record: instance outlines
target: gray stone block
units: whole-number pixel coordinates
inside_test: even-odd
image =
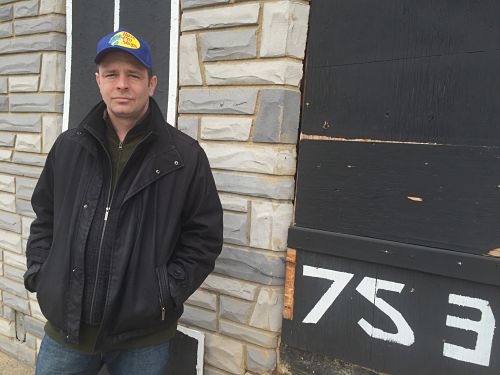
[[[225,296],[220,296],[220,306],[219,313],[220,317],[226,319],[245,324],[248,323],[250,316],[251,316],[254,304],[242,300],[229,297]]]
[[[65,32],[65,15],[49,15],[47,16],[42,16],[35,18],[24,19],[15,21],[14,30],[17,35],[33,34],[38,33],[55,31],[56,32]]]
[[[15,310],[7,306],[3,306],[2,317],[8,320],[13,321],[15,320]]]
[[[15,134],[5,133],[0,133],[0,146],[5,147],[13,147],[15,143]],[[1,122],[1,121],[4,115],[3,114],[0,118],[0,124]]]
[[[36,357],[36,351],[30,348],[26,343],[22,343],[15,339],[11,339],[0,335],[0,350],[19,360],[28,365],[33,367],[35,365]]]
[[[7,5],[3,6],[0,6],[0,22],[2,22],[9,21],[13,19],[13,6],[11,5]]]
[[[15,163],[31,165],[43,167],[45,163],[46,157],[46,155],[40,154],[28,153],[18,152],[14,152],[13,159],[12,157],[12,162]]]
[[[16,54],[12,55],[4,56],[0,59],[0,74],[20,74],[39,73],[41,64],[41,53],[37,53],[33,54]]]
[[[25,114],[5,114],[0,117],[0,130],[20,132],[40,132],[41,128],[41,115]]]
[[[205,363],[226,371],[232,374],[244,374],[244,345],[240,342],[218,335],[208,333],[205,337]]]
[[[30,314],[29,305],[28,300],[15,295],[9,293],[4,290],[2,291],[3,299],[3,304],[10,307],[16,311],[20,311],[28,315]]]
[[[34,93],[32,94],[10,94],[10,112],[49,112],[62,113],[63,107],[63,94]]]
[[[219,325],[219,332],[226,335],[257,345],[267,348],[274,349],[277,345],[277,334],[264,331],[252,328],[247,326],[224,320],[220,320]]]
[[[198,289],[188,298],[187,303],[196,306],[216,311],[217,307],[217,295],[203,290]]]
[[[25,288],[23,283],[13,281],[6,278],[7,277],[0,276],[0,288],[3,292],[7,291],[7,292],[22,298],[28,298],[27,292]]]
[[[198,327],[213,331],[217,331],[217,316],[216,312],[210,311],[187,305],[184,305],[184,312],[179,321],[189,325]]]
[[[232,31],[234,30],[226,31],[204,33],[199,36],[200,40],[202,56],[202,61],[236,60],[235,59],[255,58],[257,54],[256,45],[256,30],[254,30]]]
[[[181,8],[184,9],[193,8],[207,5],[229,3],[229,0],[181,0]]]
[[[254,114],[257,95],[257,89],[249,88],[241,88],[237,89],[181,89],[179,93],[179,113],[201,113],[236,114]]]
[[[260,374],[266,373],[270,373],[276,368],[277,360],[276,350],[268,350],[256,347],[251,346],[247,346],[247,361],[246,359],[247,366],[247,370]]]
[[[10,53],[27,52],[48,50],[65,51],[65,46],[66,40],[64,34],[56,33],[50,33],[52,34],[33,35],[18,37],[11,39],[0,40],[0,53]]]
[[[30,201],[28,201],[21,199],[16,198],[16,212],[19,214],[27,216],[34,218],[36,216],[32,208]]]
[[[6,94],[8,90],[8,82],[7,77],[0,77],[0,94]]]
[[[9,110],[9,96],[5,95],[0,95],[0,112],[8,112]]]
[[[223,232],[225,241],[229,243],[238,244],[244,245],[249,243],[248,226],[248,218],[247,214],[233,213],[229,213],[225,212],[223,221],[224,223],[224,228]]]
[[[197,117],[183,116],[182,117],[178,117],[177,124],[178,129],[191,137],[196,140],[198,139],[199,120]]]
[[[12,24],[11,22],[7,23],[8,22],[2,22],[4,23],[0,23],[0,38],[2,38],[11,37],[13,34],[13,29]]]
[[[259,110],[256,117],[253,141],[258,142],[287,143],[295,144],[297,142],[300,111],[300,92],[280,89],[261,89]]]
[[[289,176],[284,177],[280,176],[268,176],[243,174],[228,172],[213,171],[214,178],[219,191],[236,193],[267,198],[278,199],[284,199],[288,200],[293,198],[294,188],[294,178]]]
[[[26,316],[25,319],[25,327],[27,332],[30,333],[39,338],[42,338],[44,335],[44,323],[30,316]]]
[[[7,278],[19,283],[23,283],[25,281],[24,280],[23,276],[25,271],[9,265],[5,264],[4,267],[4,276]]]
[[[0,162],[0,173],[10,174],[13,175],[27,177],[39,178],[40,174],[41,174],[42,168],[33,166],[21,165],[16,165],[12,163],[8,162]]]
[[[29,1],[24,1],[18,2],[14,4],[14,15],[16,18],[25,17],[29,17],[38,15],[39,1],[37,0],[27,0]]]
[[[19,215],[11,213],[4,211],[0,211],[0,229],[3,229],[17,233],[21,233],[21,219]]]
[[[267,253],[263,251],[258,251],[250,249],[244,249],[224,246],[220,256],[216,259],[215,271],[219,273],[249,281],[256,282],[267,285],[283,285],[285,272],[285,259],[272,253]]]
[[[38,180],[35,179],[16,177],[16,194],[18,198],[23,198],[29,200],[30,200],[34,189]]]
[[[256,294],[259,288],[257,285],[239,280],[228,278],[212,274],[207,277],[202,285],[203,288],[225,295],[227,295],[251,301],[255,300]]]

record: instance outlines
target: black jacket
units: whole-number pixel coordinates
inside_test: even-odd
[[[108,221],[115,221],[107,295],[103,318],[95,349],[99,349],[130,338],[146,335],[174,324],[183,312],[183,302],[194,292],[213,269],[215,260],[222,248],[222,210],[207,158],[197,142],[167,124],[155,102],[151,99],[151,130],[137,147],[124,170],[115,191],[123,197],[109,210]],[[78,343],[84,281],[84,251],[100,192],[104,183],[103,158],[105,152],[105,132],[99,120],[106,106],[101,101],[87,116],[80,125],[61,134],[48,155],[45,166],[32,196],[32,205],[37,217],[32,224],[27,247],[28,266],[41,264],[34,287],[43,314],[69,342]]]

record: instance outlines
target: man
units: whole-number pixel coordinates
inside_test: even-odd
[[[136,35],[121,29],[99,40],[95,61],[97,65],[96,80],[102,99],[78,126],[61,134],[48,155],[45,166],[32,196],[32,205],[37,217],[32,224],[27,247],[28,270],[25,275],[26,289],[36,292],[42,312],[48,320],[37,363],[36,374],[96,374],[104,362],[112,374],[163,374],[167,365],[169,341],[175,333],[177,322],[183,311],[183,302],[196,290],[211,271],[222,246],[222,210],[207,158],[197,142],[167,124],[152,96],[157,83],[157,77],[152,74],[152,60],[149,45]]]

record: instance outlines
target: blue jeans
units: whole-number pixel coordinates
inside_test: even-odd
[[[37,362],[35,375],[96,375],[105,363],[110,375],[165,375],[169,359],[169,342],[158,345],[141,348],[124,349],[106,352],[99,354],[84,354],[77,352],[62,345],[45,335],[42,341]]]

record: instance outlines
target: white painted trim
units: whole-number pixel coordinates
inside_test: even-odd
[[[118,30],[120,26],[120,0],[115,0],[114,3],[114,31]]]
[[[70,96],[71,78],[72,56],[72,0],[66,0],[66,50],[65,63],[66,67],[65,72],[65,88],[64,95],[63,116],[62,131],[68,130],[69,116]]]
[[[204,353],[204,332],[198,331],[179,325],[178,324],[177,330],[197,340],[198,341],[197,354],[196,375],[203,375]],[[176,0],[172,1],[173,2]]]
[[[178,47],[179,41],[179,25],[180,13],[179,0],[171,0],[170,38],[169,72],[168,106],[167,109],[167,121],[171,126],[176,126],[177,110],[178,78],[178,59],[179,51]]]

